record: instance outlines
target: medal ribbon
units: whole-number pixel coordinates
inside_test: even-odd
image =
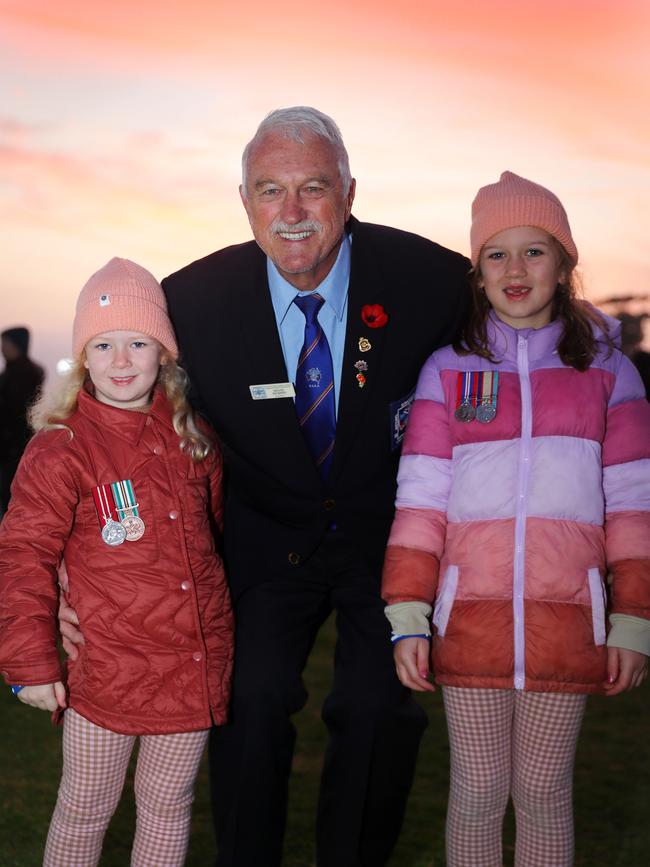
[[[481,393],[480,403],[484,405],[492,403],[493,397],[493,374],[491,371],[487,371],[482,374]]]
[[[472,381],[472,388],[470,400],[475,409],[478,406],[479,400],[478,396],[481,391],[483,374],[479,370],[471,373]]]
[[[489,401],[496,412],[497,397],[498,385],[499,371],[495,371],[490,373],[490,378],[491,380],[489,392]]]
[[[111,486],[107,484],[98,486],[92,490],[92,494],[95,505],[102,528],[111,521],[117,521],[117,514],[116,505],[111,492]]]
[[[457,407],[464,405],[471,405],[471,395],[472,377],[473,375],[471,371],[465,371],[459,374],[458,389],[458,398]]]
[[[126,512],[138,517],[138,504],[136,501],[132,484],[130,479],[120,481],[111,483],[111,487],[114,499],[117,505],[117,509],[123,517]]]

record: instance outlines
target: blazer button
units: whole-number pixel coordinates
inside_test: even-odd
[[[191,585],[189,581],[185,580],[181,582],[180,586],[183,591],[187,591],[189,590]]]
[[[201,660],[202,656],[201,652],[197,651],[193,653],[192,658],[193,660],[197,662]]]
[[[328,498],[323,503],[325,510],[330,511],[335,507],[335,500],[330,498]]]
[[[300,562],[300,556],[298,553],[294,552],[290,552],[288,556],[288,559],[291,565],[298,565]]]
[[[171,510],[169,513],[169,518],[172,520],[176,520],[178,517],[179,513],[175,510]]]
[[[162,455],[163,450],[161,446],[160,445],[156,445],[153,449],[153,453],[158,456]]]

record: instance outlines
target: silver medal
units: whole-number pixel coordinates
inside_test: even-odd
[[[109,518],[102,529],[101,533],[103,541],[110,546],[117,546],[123,543],[127,536],[125,528],[119,523]]]
[[[491,403],[481,403],[476,410],[476,417],[479,422],[486,423],[493,421],[496,415],[496,407]]]
[[[456,408],[454,415],[456,419],[463,422],[470,422],[474,419],[476,414],[473,406],[469,402],[465,402]]]

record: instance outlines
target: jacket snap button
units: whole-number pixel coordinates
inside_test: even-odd
[[[180,585],[182,590],[186,591],[190,589],[190,582],[186,580],[184,580]]]
[[[201,652],[197,651],[195,652],[194,652],[192,656],[193,660],[198,662],[202,659],[202,655]]]
[[[176,520],[178,517],[178,511],[172,509],[169,513],[169,518],[172,520]]]
[[[162,454],[163,450],[161,446],[157,445],[153,448],[153,453],[158,456]]]
[[[298,553],[294,552],[290,552],[288,556],[288,559],[291,565],[298,565],[300,561],[300,556]]]
[[[325,509],[325,510],[329,511],[333,509],[335,505],[335,500],[333,499],[326,499],[323,504]]]

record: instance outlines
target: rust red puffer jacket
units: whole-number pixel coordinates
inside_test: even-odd
[[[148,413],[121,410],[99,402],[82,390],[77,411],[66,423],[70,430],[41,431],[28,446],[13,484],[11,505],[0,527],[0,670],[8,683],[30,685],[49,683],[63,679],[57,648],[57,565],[64,556],[69,578],[69,599],[78,614],[85,641],[77,661],[68,661],[69,705],[92,722],[115,731],[130,734],[154,734],[198,730],[225,721],[229,697],[233,647],[233,617],[221,559],[216,552],[211,522],[221,525],[221,457],[213,454],[196,465],[180,449],[166,398],[158,392]],[[142,539],[111,547],[104,542],[91,491],[98,485],[131,479],[145,529]]]

